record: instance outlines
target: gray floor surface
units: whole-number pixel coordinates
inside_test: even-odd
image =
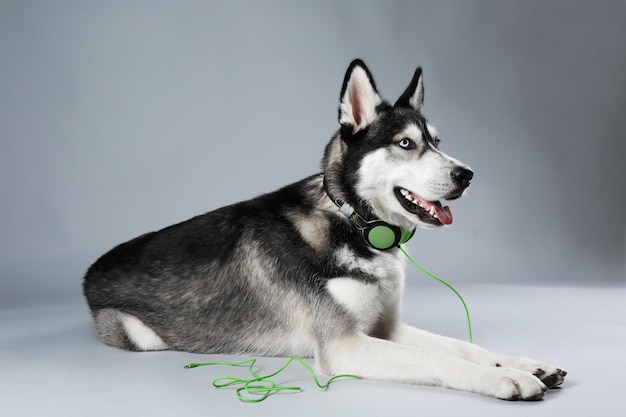
[[[587,288],[492,285],[459,285],[457,289],[463,294],[471,312],[475,342],[494,351],[532,357],[555,363],[570,372],[562,388],[549,391],[542,402],[509,402],[439,388],[406,386],[359,380],[337,381],[326,390],[317,389],[305,369],[294,365],[275,378],[278,383],[302,386],[302,392],[275,394],[260,404],[248,404],[237,401],[233,388],[215,389],[211,384],[212,379],[225,375],[245,376],[245,370],[222,367],[182,368],[189,362],[221,360],[233,361],[246,358],[220,355],[196,355],[179,352],[130,353],[102,345],[95,338],[87,308],[78,301],[74,305],[5,309],[0,309],[0,415],[13,417],[24,416],[248,416],[406,416],[625,416],[626,410],[623,399],[625,384],[619,380],[626,368],[626,287]],[[467,338],[465,318],[460,302],[445,287],[428,284],[409,285],[405,295],[404,314],[407,322],[429,330],[461,338]],[[274,371],[285,362],[285,358],[259,358],[258,369],[263,373]]]

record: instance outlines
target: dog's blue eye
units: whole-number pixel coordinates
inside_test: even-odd
[[[399,146],[404,149],[411,149],[415,148],[415,143],[411,140],[407,138],[404,138],[398,142],[398,146]]]

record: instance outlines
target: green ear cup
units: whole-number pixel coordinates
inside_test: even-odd
[[[367,239],[374,248],[378,249],[383,250],[391,248],[397,244],[397,238],[396,234],[393,229],[387,226],[383,225],[378,225],[373,227],[368,231],[367,235]]]

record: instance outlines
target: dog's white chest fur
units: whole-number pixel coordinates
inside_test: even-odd
[[[370,260],[357,257],[346,246],[336,252],[336,259],[338,264],[348,268],[349,272],[348,276],[331,279],[327,285],[327,289],[334,299],[350,313],[358,322],[359,330],[369,333],[381,318],[395,313],[402,295],[404,282],[403,263],[392,253],[382,253]]]

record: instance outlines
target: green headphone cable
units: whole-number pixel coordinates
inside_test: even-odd
[[[321,384],[312,368],[301,358],[297,356],[293,356],[279,369],[273,373],[265,376],[259,376],[253,369],[257,359],[251,359],[238,362],[216,362],[194,363],[189,364],[184,368],[189,369],[201,366],[210,365],[240,366],[248,364],[248,370],[252,378],[248,379],[228,376],[220,377],[213,380],[213,386],[217,388],[227,387],[237,384],[244,384],[236,390],[236,395],[239,400],[249,403],[257,403],[263,401],[275,392],[294,391],[300,392],[302,388],[295,386],[280,386],[270,379],[280,373],[289,366],[292,362],[297,361],[311,374],[314,381],[320,389],[327,389],[331,383],[340,378],[353,378],[360,379],[360,376],[348,374],[336,375],[330,378],[325,384]]]
[[[469,311],[467,306],[463,298],[457,290],[445,281],[434,274],[430,272],[421,266],[400,246],[398,246],[401,251],[414,266],[424,273],[448,287],[460,300],[464,308],[467,320],[467,324],[470,343],[473,343],[473,337],[471,325],[471,321]]]

